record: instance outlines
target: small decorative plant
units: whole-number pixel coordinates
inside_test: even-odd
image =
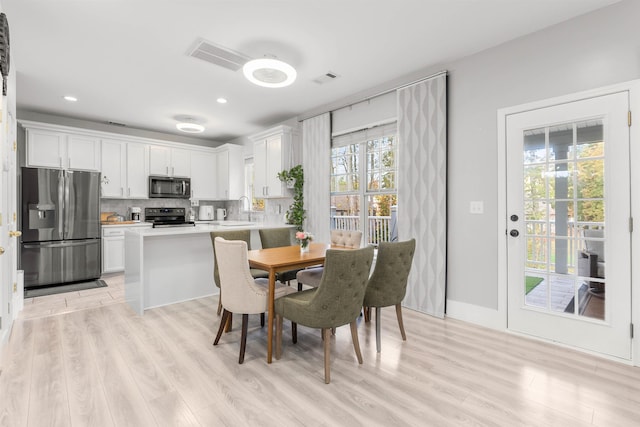
[[[297,231],[295,235],[295,236],[298,241],[300,245],[300,248],[302,252],[307,252],[309,249],[309,243],[313,240],[313,236],[311,233],[304,231]]]
[[[286,217],[289,224],[295,225],[297,231],[302,231],[304,219],[306,218],[306,212],[304,209],[304,199],[303,195],[304,181],[304,175],[302,165],[297,165],[289,170],[283,170],[277,174],[278,178],[283,182],[286,182],[288,187],[290,182],[293,182],[293,202],[286,213]]]

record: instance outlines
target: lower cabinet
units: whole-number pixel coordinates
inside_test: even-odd
[[[108,225],[102,227],[102,273],[112,273],[124,271],[125,263],[125,231],[131,227],[151,227],[151,224],[147,225],[120,226]]]

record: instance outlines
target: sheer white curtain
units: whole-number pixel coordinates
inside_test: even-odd
[[[305,230],[314,234],[316,242],[330,242],[330,173],[331,127],[330,112],[303,121],[303,148],[304,188],[304,202],[307,215],[305,222]]]
[[[398,192],[398,229],[400,241],[416,237],[416,250],[407,289],[407,293],[403,303],[407,307],[439,317],[444,317],[446,280],[446,218],[447,158],[446,72],[432,78],[401,89],[397,90],[398,109],[399,165]]]

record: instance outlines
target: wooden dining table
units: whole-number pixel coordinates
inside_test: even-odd
[[[272,363],[273,339],[273,327],[275,315],[274,310],[274,300],[276,273],[281,272],[304,268],[311,266],[323,265],[327,249],[347,249],[342,246],[333,246],[329,244],[317,243],[310,243],[308,252],[302,253],[299,245],[253,250],[248,251],[248,258],[251,269],[252,268],[268,271],[269,275],[268,300],[268,331],[267,354],[267,363]]]

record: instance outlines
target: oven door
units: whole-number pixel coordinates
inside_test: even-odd
[[[190,178],[179,178],[159,177],[149,176],[149,198],[189,198],[191,193],[190,186]]]

